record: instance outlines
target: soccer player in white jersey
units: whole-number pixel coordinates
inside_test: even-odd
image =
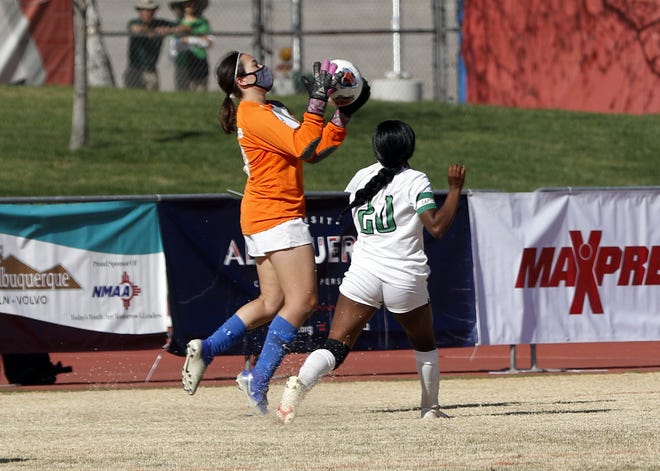
[[[415,352],[417,369],[421,384],[421,418],[447,417],[440,411],[438,398],[440,374],[427,281],[430,271],[424,250],[423,235],[424,227],[434,237],[439,238],[448,231],[456,215],[466,170],[463,165],[451,164],[448,170],[449,191],[440,209],[436,206],[430,181],[425,173],[410,168],[408,162],[415,150],[415,134],[410,126],[399,120],[387,120],[377,125],[371,141],[377,162],[358,171],[345,188],[351,202],[341,215],[351,210],[358,236],[353,248],[351,264],[343,279],[328,337],[323,347],[314,351],[307,357],[298,374],[289,378],[277,411],[278,418],[284,423],[291,422],[302,399],[324,376],[342,364],[365,326],[377,310],[384,305],[402,326]]]

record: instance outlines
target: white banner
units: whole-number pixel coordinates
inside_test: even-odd
[[[0,205],[0,312],[8,322],[13,315],[51,325],[65,326],[80,330],[118,334],[139,335],[164,333],[168,326],[166,269],[155,203],[110,202],[54,205]],[[2,335],[11,335],[8,325]],[[35,332],[34,336],[47,335],[47,332]]]
[[[473,256],[479,343],[487,345],[577,342],[660,341],[660,189],[643,190],[513,193],[473,193],[468,198]]]

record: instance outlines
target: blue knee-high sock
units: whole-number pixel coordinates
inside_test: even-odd
[[[268,390],[269,382],[283,358],[285,354],[285,346],[296,338],[298,329],[282,317],[277,315],[270,324],[267,335],[258,360],[252,371],[254,384],[254,390],[265,392]]]
[[[213,357],[227,350],[233,346],[244,337],[247,331],[246,327],[242,320],[235,314],[228,319],[210,336],[202,342],[202,356],[204,361],[207,365],[211,363]]]

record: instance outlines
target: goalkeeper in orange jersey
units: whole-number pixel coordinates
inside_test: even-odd
[[[248,331],[270,322],[264,345],[253,369],[239,373],[237,382],[253,409],[261,415],[268,413],[267,394],[270,380],[283,358],[286,345],[295,339],[298,330],[317,307],[316,268],[311,234],[304,220],[306,215],[303,182],[303,162],[316,163],[330,155],[343,141],[346,135],[346,126],[352,115],[367,102],[370,95],[369,85],[365,80],[362,93],[353,103],[336,109],[327,123],[324,117],[328,99],[340,77],[335,65],[327,60],[314,63],[313,76],[302,80],[310,98],[303,119],[300,123],[282,103],[266,100],[266,95],[273,85],[273,72],[250,54],[233,51],[223,58],[216,70],[218,85],[226,94],[219,113],[221,127],[227,134],[236,133],[247,177],[241,208],[240,222],[248,254],[255,259],[260,289],[259,296],[241,307],[207,339],[195,339],[188,342],[186,359],[182,371],[184,391],[194,394],[206,368],[216,356],[234,346]]]

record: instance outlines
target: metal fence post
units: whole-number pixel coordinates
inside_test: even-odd
[[[292,49],[293,71],[295,73],[300,73],[302,70],[302,65],[304,61],[303,53],[302,30],[302,0],[291,0],[292,24],[293,37],[292,38]]]
[[[263,20],[261,0],[253,0],[252,4],[253,26],[253,52],[258,61],[264,60],[263,49],[263,33],[264,29]]]
[[[444,0],[431,0],[433,13],[433,27],[434,31],[433,42],[433,99],[442,101],[443,102],[447,101],[446,56],[447,43],[446,28],[446,9],[444,4]]]
[[[516,346],[517,345],[514,344],[510,345],[509,358],[509,372],[516,372],[518,371],[517,367],[516,352]]]

